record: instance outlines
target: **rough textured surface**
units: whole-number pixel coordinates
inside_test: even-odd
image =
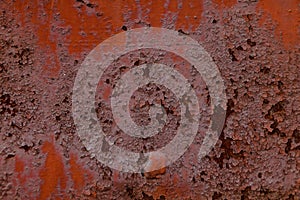
[[[15,1],[3,0],[0,5],[0,136],[0,199],[203,199],[300,199],[300,38],[299,34],[300,12],[299,0],[221,0],[155,1],[141,0],[137,1],[79,0],[75,1],[49,0],[19,0]],[[198,135],[191,147],[179,160],[167,168],[147,174],[132,174],[115,171],[90,158],[89,153],[81,143],[76,133],[71,112],[71,99],[73,83],[78,69],[84,58],[97,44],[116,33],[143,26],[163,27],[178,31],[195,39],[211,54],[221,73],[227,89],[228,104],[226,121],[221,137],[211,153],[199,162],[196,157],[199,148],[209,120],[209,114],[203,111]],[[157,62],[172,66],[185,74],[194,86],[203,110],[210,105],[208,92],[204,82],[187,62],[169,53],[155,50],[144,50],[126,54],[111,65],[100,81],[97,93],[97,109],[100,123],[104,125],[107,134],[119,138],[119,145],[134,151],[148,151],[163,146],[172,138],[177,126],[178,114],[178,103],[169,91],[162,87],[154,85],[148,85],[138,90],[131,101],[132,115],[137,124],[147,124],[149,105],[156,101],[163,103],[171,120],[164,133],[145,141],[130,138],[115,127],[109,106],[109,98],[113,85],[125,71],[135,66],[145,63]]]

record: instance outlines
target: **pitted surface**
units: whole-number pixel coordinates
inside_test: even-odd
[[[146,0],[134,1],[116,1],[112,3],[106,0],[74,1],[47,0],[43,1],[22,0],[22,1],[3,1],[0,6],[0,81],[1,85],[0,94],[0,199],[7,199],[215,199],[300,199],[300,75],[299,0],[214,0],[164,1],[160,3]],[[212,57],[218,68],[226,86],[227,106],[226,118],[222,133],[214,149],[199,162],[197,155],[210,119],[210,96],[204,81],[185,60],[170,53],[149,49],[131,52],[114,61],[100,80],[97,90],[97,116],[107,136],[119,138],[115,144],[133,151],[149,151],[163,146],[174,137],[174,130],[177,130],[180,112],[179,103],[174,94],[164,87],[151,84],[143,87],[136,91],[130,101],[132,119],[138,124],[148,124],[150,105],[158,102],[163,105],[168,115],[172,119],[165,128],[165,134],[160,133],[150,140],[141,141],[119,132],[112,119],[109,101],[114,85],[127,70],[146,63],[161,63],[173,67],[186,77],[195,89],[199,102],[201,117],[196,138],[186,153],[172,165],[153,172],[139,174],[125,173],[108,168],[93,158],[81,142],[77,134],[72,116],[72,89],[77,71],[88,53],[101,42],[119,32],[146,26],[167,28],[189,36],[199,42]],[[157,166],[164,162],[164,157],[150,157],[149,168]]]

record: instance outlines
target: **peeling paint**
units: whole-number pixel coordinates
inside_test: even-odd
[[[76,0],[72,1],[56,0],[20,0],[14,1],[4,0],[0,5],[0,162],[0,199],[299,199],[300,193],[300,148],[299,144],[300,98],[299,32],[300,14],[298,0],[187,0],[141,1]],[[217,65],[226,84],[228,100],[225,126],[217,144],[210,154],[199,161],[196,157],[210,118],[210,97],[204,81],[184,59],[170,53],[157,50],[141,50],[124,55],[111,65],[100,80],[97,88],[96,105],[99,121],[104,127],[104,131],[119,147],[138,152],[145,152],[164,147],[172,138],[180,120],[178,102],[172,93],[165,88],[151,84],[143,87],[135,92],[130,102],[131,115],[136,124],[148,124],[149,106],[153,103],[162,103],[166,108],[170,122],[163,133],[156,137],[144,140],[133,138],[123,133],[117,126],[111,115],[110,96],[115,84],[125,72],[134,67],[147,63],[160,63],[173,67],[187,78],[195,88],[201,109],[201,120],[197,136],[187,152],[176,162],[170,166],[148,174],[135,174],[118,172],[102,165],[90,156],[77,135],[71,112],[72,89],[77,70],[88,53],[98,44],[116,33],[144,26],[162,27],[178,31],[180,35],[188,35],[201,43],[210,54]],[[158,165],[165,161],[153,159],[152,165]]]

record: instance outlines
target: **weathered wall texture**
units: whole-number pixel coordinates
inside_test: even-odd
[[[300,14],[300,0],[168,0],[158,1],[138,0],[41,0],[5,0],[0,2],[0,188],[0,199],[263,199],[300,199],[300,38],[299,34]],[[73,83],[78,69],[87,54],[98,44],[114,34],[131,29],[145,26],[162,27],[178,31],[195,39],[211,54],[221,73],[225,83],[228,100],[226,122],[218,143],[208,156],[200,161],[195,156],[201,144],[203,134],[208,124],[209,114],[203,111],[198,135],[190,148],[177,162],[159,171],[145,174],[134,174],[118,172],[105,166],[89,155],[77,136],[71,112],[71,100]],[[177,127],[178,114],[176,98],[164,88],[149,85],[138,90],[132,102],[132,116],[138,124],[147,123],[147,113],[150,102],[162,100],[174,123],[169,124],[166,132],[148,140],[133,140],[117,129],[112,119],[109,101],[111,90],[115,83],[125,71],[140,64],[155,62],[173,66],[184,73],[197,89],[197,94],[203,108],[209,107],[209,95],[205,84],[199,75],[193,73],[192,66],[183,59],[170,53],[147,49],[126,54],[111,65],[100,81],[97,94],[99,120],[105,128],[107,134],[120,134],[119,146],[138,152],[155,149],[163,146],[173,137]]]

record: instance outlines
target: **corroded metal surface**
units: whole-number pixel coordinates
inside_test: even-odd
[[[137,1],[79,0],[19,0],[13,1],[3,0],[0,5],[0,120],[0,199],[300,199],[300,191],[300,36],[299,32],[300,16],[300,0],[203,0],[155,1],[141,0]],[[208,111],[211,104],[209,92],[204,80],[185,59],[170,52],[152,49],[137,50],[123,55],[114,61],[107,69],[99,81],[96,93],[96,112],[104,133],[110,137],[117,137],[115,144],[130,151],[141,152],[151,151],[165,146],[174,136],[180,121],[179,101],[173,93],[164,86],[152,84],[146,85],[135,91],[130,101],[131,117],[136,124],[143,125],[149,124],[149,106],[158,103],[163,105],[170,120],[163,132],[145,140],[128,136],[116,126],[110,106],[110,98],[116,84],[126,72],[137,66],[149,63],[158,63],[171,66],[186,77],[194,88],[199,102],[201,117],[199,122],[198,133],[192,144],[180,159],[167,167],[149,173],[127,173],[108,168],[90,155],[77,134],[72,115],[72,91],[76,75],[85,58],[99,43],[120,32],[148,26],[166,28],[187,35],[200,43],[210,55],[220,71],[226,88],[227,104],[226,118],[222,133],[214,149],[200,161],[197,157],[211,115]],[[149,167],[155,169],[166,161],[161,157],[151,158]]]

